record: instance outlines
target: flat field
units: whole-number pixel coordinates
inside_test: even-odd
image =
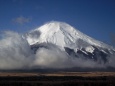
[[[115,72],[61,72],[45,73],[14,73],[16,72],[11,73],[5,72],[1,72],[0,75],[0,86],[115,86]]]

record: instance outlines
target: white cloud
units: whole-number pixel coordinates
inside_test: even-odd
[[[41,48],[37,51],[35,59],[37,60],[34,61],[34,65],[48,68],[66,68],[71,67],[71,61],[69,60],[69,56],[66,54],[68,53],[66,53],[63,51],[62,51],[56,46],[50,44],[51,47],[53,47],[49,49],[43,48]]]
[[[31,18],[23,17],[24,16],[20,16],[12,20],[14,23],[21,24],[29,23],[31,20]]]

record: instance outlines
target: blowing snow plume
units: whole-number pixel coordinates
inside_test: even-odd
[[[58,69],[78,67],[81,68],[101,68],[114,67],[115,69],[115,57],[114,59],[115,52],[114,48],[108,45],[94,39],[86,35],[75,29],[71,26],[65,23],[59,22],[50,22],[36,29],[31,31],[23,36],[20,34],[15,32],[9,31],[4,31],[6,32],[2,33],[0,43],[0,68],[1,70],[16,69],[30,69],[39,68],[37,69],[44,68],[49,68]]]

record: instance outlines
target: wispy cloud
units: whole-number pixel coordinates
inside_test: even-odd
[[[13,21],[13,22],[18,24],[22,24],[20,25],[27,23],[29,23],[31,20],[31,18],[20,16],[11,20]]]

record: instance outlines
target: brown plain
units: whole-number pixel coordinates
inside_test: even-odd
[[[77,76],[88,77],[92,77],[105,76],[115,76],[115,72],[61,72],[47,73],[10,73],[0,72],[0,77],[3,76],[18,76],[22,77],[29,76],[61,76],[59,77],[64,76]]]

